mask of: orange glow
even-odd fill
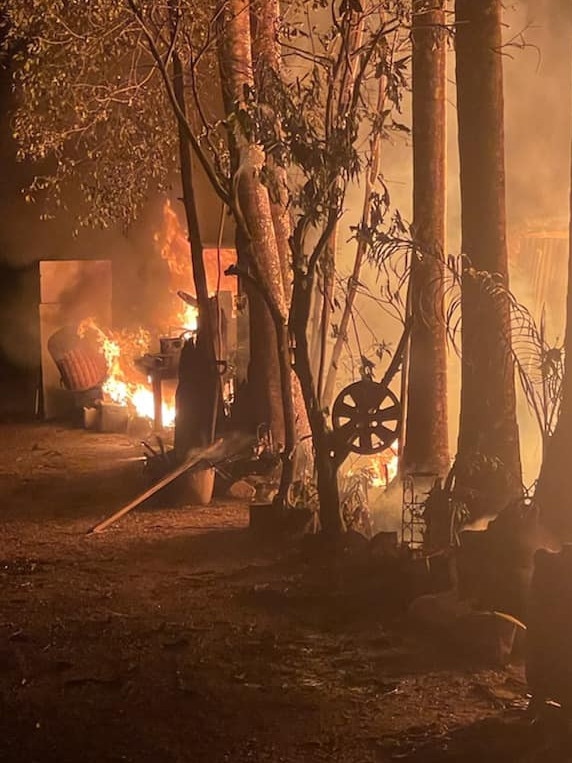
[[[360,457],[354,464],[347,473],[348,477],[360,472],[367,478],[369,486],[375,488],[386,488],[393,479],[397,476],[398,470],[398,444],[396,440],[391,446],[382,452],[376,455]]]
[[[180,299],[175,296],[178,290],[183,289],[195,295],[191,264],[190,247],[187,233],[169,199],[163,204],[163,220],[160,230],[154,234],[155,244],[163,260],[167,263],[170,276],[170,290],[174,299]],[[225,271],[228,267],[236,263],[236,250],[231,248],[214,248],[204,247],[203,252],[203,258],[206,275],[208,295],[212,296],[218,291],[228,291],[237,294],[237,279],[233,276],[226,276]]]
[[[183,302],[183,307],[177,316],[177,320],[180,326],[187,331],[196,331],[198,327],[198,310],[197,308]]]
[[[160,255],[167,263],[172,280],[172,287],[175,293],[178,288],[184,288],[186,284],[192,283],[190,252],[188,240],[180,224],[179,219],[168,198],[164,204],[163,209],[164,223],[160,232],[156,233],[154,237],[160,251]]]
[[[105,401],[128,407],[139,417],[154,420],[154,398],[150,383],[140,382],[141,372],[135,365],[135,360],[150,352],[151,335],[143,329],[134,332],[105,330],[96,325],[93,319],[86,319],[77,330],[80,337],[91,331],[105,358],[109,374],[102,387]],[[163,206],[163,218],[160,228],[154,235],[155,246],[168,267],[170,299],[162,300],[154,317],[153,324],[168,336],[182,335],[186,332],[195,332],[198,327],[198,308],[188,304],[178,296],[178,290],[185,290],[194,296],[192,269],[188,237],[171,202],[167,199]],[[236,278],[224,275],[224,270],[236,261],[236,252],[232,249],[205,249],[203,253],[209,293],[211,297],[219,289],[236,293]],[[170,400],[168,391],[163,384],[162,420],[165,427],[175,426],[175,405],[173,391]]]
[[[87,319],[78,326],[78,335],[83,336],[89,332],[93,334],[104,356],[110,373],[102,387],[105,401],[128,407],[139,417],[154,420],[154,397],[150,387],[133,379],[140,375],[133,365],[133,360],[149,351],[150,335],[142,329],[136,332],[102,330],[92,319]],[[175,424],[175,406],[173,401],[163,401],[162,407],[163,425],[169,428]]]

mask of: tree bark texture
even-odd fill
[[[280,0],[251,0],[250,13],[254,80],[260,102],[268,107],[268,91],[275,87],[275,80],[280,77],[281,67],[281,52],[278,37],[278,22],[280,11]],[[282,274],[282,281],[287,307],[291,303],[293,274],[290,241],[292,230],[292,222],[289,206],[289,194],[286,168],[278,163],[271,154],[266,154],[266,165],[271,179],[269,194],[272,219]],[[293,399],[298,439],[309,434],[309,424],[303,397],[297,377],[292,377]],[[278,135],[280,131],[279,119],[275,118],[275,128]]]
[[[444,273],[446,178],[446,43],[444,0],[415,0],[413,7],[413,173],[413,232],[414,246],[409,287],[412,322],[408,371],[408,385],[403,472],[426,471],[445,476],[449,468],[448,434],[446,331],[444,316]]]
[[[261,101],[266,102],[265,93],[267,88],[273,88],[274,78],[279,76],[281,67],[281,58],[277,35],[278,35],[277,23],[280,9],[278,0],[251,0],[250,13],[252,32],[252,50],[254,81]],[[289,241],[292,230],[291,216],[288,207],[288,194],[286,170],[268,155],[267,162],[272,174],[271,212],[282,271],[283,284],[287,301],[291,298],[292,285],[291,251]]]
[[[335,453],[333,438],[328,428],[324,411],[320,403],[312,369],[307,330],[310,321],[316,273],[315,269],[305,274],[295,273],[290,320],[290,330],[295,339],[295,370],[300,383],[306,406],[314,450],[317,484],[320,506],[320,517],[322,530],[326,536],[333,538],[341,534],[344,529],[341,513],[337,477],[337,471],[340,464],[339,455]],[[335,226],[331,224],[330,228],[332,232]]]
[[[264,164],[264,153],[261,147],[249,140],[238,125],[230,137],[231,150],[234,155],[234,173],[240,249],[246,256],[248,269],[261,283],[261,287],[267,290],[275,309],[286,319],[287,308],[283,282],[283,275],[268,192],[260,179],[260,172]],[[250,338],[251,354],[248,376],[252,397],[260,393],[262,397],[257,414],[265,414],[275,442],[286,445],[289,438],[286,429],[283,395],[278,391],[283,389],[275,327],[267,305],[252,286],[247,286],[250,314]],[[221,46],[219,58],[227,112],[231,113],[236,104],[243,105],[245,87],[254,88],[250,25],[250,4],[241,0],[228,3],[221,18]]]
[[[284,413],[283,409],[279,359],[275,328],[271,314],[263,299],[251,285],[246,288],[248,296],[249,316],[250,354],[248,370],[249,384],[251,388],[249,396],[258,422],[266,422],[270,427],[275,445],[285,445]]]
[[[489,293],[472,269],[499,275],[504,285],[508,287],[508,270],[506,237],[503,90],[501,19],[501,0],[456,0],[456,57],[462,214],[462,249],[467,258],[462,281],[462,387],[456,482],[460,497],[465,497],[474,516],[497,512],[522,493],[522,483],[513,366],[511,353],[510,316],[508,298]]]
[[[262,284],[268,291],[270,299],[286,320],[287,310],[280,259],[274,230],[268,191],[260,177],[265,164],[264,150],[254,137],[247,135],[243,127],[238,124],[235,133],[239,163],[235,176],[235,186],[239,215],[250,243],[252,259]],[[254,79],[251,46],[249,2],[245,0],[230,0],[227,4],[228,13],[224,25],[228,66],[234,102],[241,108],[245,107],[245,90],[254,88]]]

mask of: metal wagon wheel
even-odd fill
[[[349,385],[341,391],[334,403],[332,410],[332,422],[339,450],[365,455],[377,454],[390,447],[400,434],[402,422],[401,405],[396,395],[384,384],[365,379]]]

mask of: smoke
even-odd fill
[[[43,260],[111,260],[113,289],[112,312],[114,325],[123,328],[157,328],[165,322],[165,304],[172,304],[168,264],[162,259],[157,237],[165,223],[164,214],[165,195],[150,191],[150,198],[135,223],[127,230],[117,227],[104,230],[78,229],[77,221],[82,203],[78,189],[69,188],[66,195],[70,209],[59,213],[56,219],[42,220],[43,205],[26,203],[25,192],[39,168],[16,160],[17,147],[11,136],[11,110],[13,106],[9,74],[6,70],[0,70],[0,195],[0,349],[0,365],[13,365],[29,369],[39,367],[39,330],[38,307],[40,300],[38,263]],[[196,181],[203,240],[211,245],[219,239],[220,207],[202,173],[198,170]],[[76,283],[67,295],[67,302],[88,306],[97,301],[97,284]],[[180,189],[175,176],[168,194],[184,229]],[[233,245],[232,226],[226,224],[223,245]],[[193,285],[185,280],[178,287],[189,292]]]
[[[517,0],[506,4],[503,57],[505,78],[505,107],[507,206],[511,245],[512,287],[528,306],[535,293],[528,271],[519,267],[520,237],[532,228],[562,229],[568,218],[572,51],[572,3],[568,0]],[[26,204],[21,190],[31,178],[34,169],[15,163],[15,147],[9,136],[7,109],[1,109],[0,132],[0,212],[3,221],[0,230],[0,323],[0,351],[18,365],[37,366],[37,306],[39,298],[34,264],[43,259],[110,259],[113,264],[113,322],[123,327],[150,326],[156,321],[157,308],[169,293],[169,272],[155,245],[156,232],[163,221],[161,197],[151,201],[131,230],[84,231],[74,238],[75,221],[73,213],[51,221],[40,221],[40,208]],[[454,54],[449,55],[448,176],[447,251],[454,254],[460,251],[460,215]],[[405,218],[411,220],[411,141],[398,135],[383,146],[382,172],[395,206]],[[396,345],[401,329],[371,300],[361,299],[350,340],[356,354],[371,347],[374,339]],[[207,191],[205,180],[200,179],[196,194],[203,203],[200,214],[205,242],[216,242],[220,206]],[[449,408],[451,451],[455,449],[459,391],[459,363],[451,350]],[[538,460],[537,440],[523,405],[520,410],[528,481],[534,475]],[[340,264],[343,275],[349,275],[355,249],[347,228],[340,233]],[[347,221],[352,226],[358,222],[362,201],[362,189],[354,186],[349,195]],[[374,270],[365,268],[363,277],[374,294],[379,292]],[[341,385],[355,378],[356,369],[349,367],[340,380]],[[410,123],[410,102],[406,97],[402,122]],[[553,297],[561,302],[561,292]]]
[[[507,196],[509,218],[512,230],[541,223],[548,225],[567,220],[569,191],[571,94],[572,80],[572,4],[563,0],[523,0],[506,9],[505,15],[505,94],[506,116]]]
[[[549,324],[553,329],[553,338],[562,337],[567,249],[561,235],[567,229],[570,179],[570,126],[572,110],[572,3],[568,0],[517,0],[505,5],[503,58],[505,86],[505,137],[508,229],[511,287],[519,299],[535,314],[539,313],[538,294],[542,293],[547,305]],[[461,250],[460,196],[454,48],[450,48],[448,61],[447,188],[447,253],[458,254]],[[384,143],[382,158],[383,177],[391,195],[392,205],[409,221],[412,215],[412,149],[410,139],[398,135]],[[523,397],[519,394],[519,413],[525,483],[532,483],[538,472],[541,454],[539,431]],[[377,304],[363,299],[357,303],[364,320],[356,318],[364,347],[371,342],[369,327],[382,339],[396,345],[401,326],[386,316]],[[457,435],[460,387],[460,365],[454,349],[449,350],[449,398],[450,450],[454,453]],[[348,197],[348,225],[345,237],[340,235],[341,269],[349,276],[355,247],[345,242],[349,236],[349,225],[356,224],[361,211],[363,190],[353,187]],[[534,274],[540,269],[530,265],[549,249],[554,255],[553,272],[541,291]],[[560,239],[558,247],[539,241],[531,256],[531,245],[521,246],[523,237],[532,230],[558,232]],[[375,270],[365,267],[362,277],[373,293],[379,293]],[[405,98],[402,122],[411,123],[410,98]],[[358,349],[355,338],[349,337],[357,355]]]
[[[0,310],[0,352],[12,363],[18,366],[35,367],[39,365],[39,329],[38,306],[40,302],[40,275],[38,263],[43,260],[110,260],[113,268],[112,311],[114,323],[123,327],[152,324],[154,308],[160,301],[168,280],[168,270],[154,249],[152,233],[161,220],[160,209],[150,209],[148,215],[128,234],[118,230],[83,230],[75,237],[73,216],[63,216],[57,220],[42,221],[36,207],[27,205],[12,193],[7,197],[0,197],[0,212],[5,222],[0,239],[0,268],[2,275]],[[78,279],[68,284],[58,298],[71,316],[77,307],[79,318],[97,314],[102,295],[100,282]]]

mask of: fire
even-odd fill
[[[154,419],[154,400],[153,395],[150,389],[141,385],[136,385],[130,400],[138,415],[143,418]],[[162,406],[162,421],[164,427],[173,427],[175,423],[175,404],[163,401]]]
[[[348,477],[360,472],[367,478],[369,486],[375,488],[383,488],[388,486],[393,479],[397,476],[398,470],[398,444],[396,440],[389,448],[378,454],[367,458],[365,465],[360,457],[358,460],[362,463],[354,463],[347,473]]]
[[[196,331],[198,327],[198,309],[190,304],[183,303],[183,309],[178,313],[177,319],[181,327],[186,331]]]
[[[198,311],[195,306],[183,302],[177,294],[179,289],[184,288],[193,283],[189,243],[176,212],[168,198],[163,205],[163,224],[159,232],[155,233],[154,240],[162,259],[167,263],[170,279],[170,285],[171,305],[168,311],[169,321],[175,314],[175,329],[181,332],[186,331],[197,331]]]
[[[164,224],[161,229],[154,237],[160,251],[160,255],[167,263],[171,275],[175,284],[191,283],[191,268],[189,243],[180,223],[178,216],[169,199],[166,199],[163,208]]]
[[[154,419],[154,399],[152,391],[148,386],[131,379],[138,373],[133,366],[134,359],[146,353],[149,347],[151,338],[148,332],[141,329],[135,332],[122,331],[116,332],[101,329],[91,318],[82,322],[78,328],[78,335],[83,336],[89,332],[93,333],[104,357],[109,371],[108,377],[102,386],[102,390],[107,401],[133,409],[138,418]],[[174,425],[175,417],[175,407],[173,403],[163,402],[162,409],[163,425],[169,427]]]
[[[109,374],[102,387],[105,401],[131,408],[138,417],[154,420],[155,416],[155,401],[149,378],[146,384],[138,381],[141,371],[137,369],[134,361],[149,353],[151,335],[142,329],[135,332],[102,330],[91,318],[82,322],[78,330],[80,336],[92,333],[105,359]],[[170,279],[169,284],[170,299],[161,302],[159,312],[155,314],[154,326],[170,337],[182,336],[190,332],[196,332],[198,327],[198,307],[194,304],[189,304],[179,296],[180,289],[188,289],[193,282],[189,243],[187,235],[171,202],[167,199],[163,206],[163,224],[154,237],[156,247],[168,267]],[[237,259],[233,249],[205,249],[203,253],[210,296],[222,288],[236,294],[236,278],[224,276],[224,270]],[[165,389],[163,384],[162,420],[163,426],[172,427],[175,421],[175,399],[165,400]]]

